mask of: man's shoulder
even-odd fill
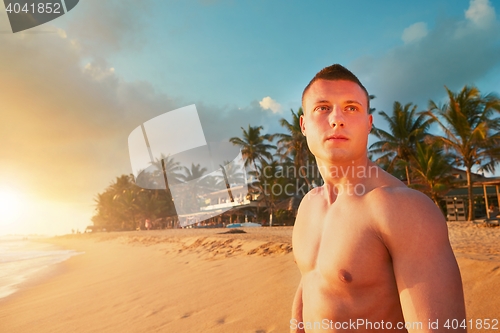
[[[444,236],[447,232],[446,221],[441,211],[438,207],[428,196],[421,192],[404,186],[384,186],[373,189],[367,196],[367,207],[370,211],[372,220],[377,229],[381,234],[392,235],[397,237],[411,234],[417,230],[425,234],[438,234]]]
[[[395,183],[391,184],[384,184],[373,188],[368,190],[366,194],[367,198],[371,201],[377,201],[378,204],[386,202],[387,203],[418,199],[419,198],[428,198],[426,195],[419,191],[412,189],[401,183]]]
[[[378,168],[376,175],[371,177],[370,181],[366,182],[366,190],[363,196],[368,203],[373,203],[375,207],[385,210],[394,208],[412,202],[416,200],[420,206],[421,203],[425,206],[431,202],[425,194],[407,187],[404,183],[392,175],[380,168]]]
[[[298,208],[299,212],[306,209],[315,203],[319,203],[322,198],[323,194],[323,188],[321,185],[320,187],[316,187],[310,190],[302,199],[300,203]]]
[[[366,195],[366,200],[372,207],[372,209],[383,212],[385,211],[397,214],[402,212],[404,210],[415,212],[429,209],[433,210],[437,207],[428,196],[421,192],[410,188],[404,185],[388,185],[372,188]]]

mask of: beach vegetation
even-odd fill
[[[500,111],[500,99],[494,94],[482,95],[475,86],[464,86],[457,94],[445,87],[448,101],[441,105],[431,100],[429,104],[429,110],[422,113],[438,125],[443,134],[434,137],[443,143],[446,150],[454,157],[456,165],[465,168],[467,178],[468,196],[468,220],[472,221],[474,217],[474,205],[472,171],[474,166],[480,171],[494,172],[500,157],[500,117],[496,117]]]
[[[414,184],[410,185],[411,187],[427,194],[435,203],[440,208],[440,199],[444,193],[448,191],[453,185],[453,180],[456,178],[451,174],[452,168],[453,156],[444,152],[443,145],[437,141],[431,144],[427,144],[423,142],[417,142],[415,154],[412,158],[411,163],[408,163],[416,180]]]
[[[273,134],[273,137],[278,138],[277,145],[277,155],[279,158],[281,163],[288,164],[292,164],[299,173],[299,179],[306,184],[309,189],[312,185],[311,174],[318,174],[307,172],[303,167],[308,163],[314,167],[315,165],[315,160],[307,145],[306,139],[301,130],[300,123],[300,118],[303,114],[303,109],[299,108],[296,114],[293,109],[290,110],[292,118],[291,122],[284,118],[280,118],[280,125],[285,129],[287,133],[281,133]]]
[[[371,153],[380,155],[374,162],[379,163],[386,164],[386,171],[391,172],[402,166],[405,171],[407,184],[411,185],[411,160],[415,158],[416,154],[416,146],[418,142],[422,141],[427,134],[431,121],[424,115],[417,115],[417,105],[413,105],[410,102],[403,106],[400,102],[395,101],[393,105],[393,112],[390,117],[385,111],[379,111],[378,113],[386,122],[388,126],[388,131],[373,126],[371,134],[375,135],[380,140],[374,143],[370,147]]]
[[[456,94],[446,88],[448,102],[440,105],[430,100],[428,110],[417,112],[417,105],[395,101],[391,115],[383,111],[378,112],[384,123],[377,127],[373,126],[371,133],[380,140],[369,146],[368,156],[381,167],[400,179],[405,179],[408,186],[427,194],[438,206],[442,206],[442,197],[448,190],[462,184],[451,174],[457,172],[456,167],[465,167],[469,197],[469,220],[473,219],[472,172],[494,172],[500,157],[500,99],[494,94],[482,95],[476,87],[466,86]],[[304,111],[300,107],[297,112],[290,110],[290,119],[281,118],[279,122],[285,133],[262,134],[263,126],[250,126],[242,128],[242,137],[232,137],[229,142],[240,148],[249,180],[249,188],[256,212],[255,217],[259,222],[267,220],[270,225],[275,224],[272,219],[293,221],[298,204],[304,195],[313,188],[323,184],[315,159],[308,148],[306,139],[300,129],[300,118]],[[143,227],[144,219],[170,221],[168,226],[174,227],[177,215],[170,190],[171,186],[185,183],[183,199],[189,207],[199,206],[203,195],[207,190],[226,187],[232,199],[230,184],[244,182],[245,172],[233,163],[225,162],[221,165],[223,172],[218,176],[206,175],[208,169],[193,163],[190,168],[183,167],[170,156],[160,156],[144,174],[140,182],[131,175],[121,175],[96,197],[96,212],[92,220],[95,226],[109,230],[131,230]],[[231,215],[237,214],[237,209],[233,209]],[[252,214],[246,210],[241,215]],[[369,112],[376,112],[372,107]]]
[[[134,230],[142,227],[145,220],[154,221],[163,218],[175,216],[175,208],[169,191],[156,189],[157,190],[144,189],[136,185],[132,175],[122,175],[113,182],[101,193],[97,194],[95,200],[96,204],[95,213],[92,219],[93,224],[100,229],[113,230]]]
[[[255,171],[257,167],[256,161],[263,162],[266,158],[270,160],[272,159],[271,149],[275,149],[277,147],[271,144],[272,136],[268,134],[262,135],[261,132],[264,126],[253,126],[249,125],[247,129],[241,128],[243,133],[242,138],[238,137],[233,137],[229,139],[231,143],[241,148],[242,155],[245,162],[245,167],[252,165]]]

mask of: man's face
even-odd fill
[[[301,130],[306,137],[309,148],[319,163],[324,162],[328,164],[349,163],[365,157],[368,137],[372,124],[372,116],[368,114],[366,94],[360,86],[353,82],[344,80],[318,80],[311,85],[304,97],[304,115],[300,117]]]

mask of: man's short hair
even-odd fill
[[[346,68],[339,64],[334,64],[324,68],[315,75],[314,77],[305,88],[302,95],[302,105],[304,100],[305,95],[314,82],[321,79],[326,80],[334,81],[339,80],[344,80],[353,82],[359,85],[366,94],[367,102],[367,113],[370,109],[370,98],[367,90],[355,75],[350,71]]]

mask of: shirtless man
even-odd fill
[[[424,194],[408,188],[400,181],[375,165],[367,156],[367,140],[372,124],[372,117],[369,113],[369,97],[365,88],[351,72],[339,65],[332,65],[319,72],[304,91],[302,101],[304,114],[300,119],[301,128],[322,175],[325,184],[309,192],[301,202],[293,231],[293,252],[302,277],[293,304],[290,326],[292,332],[447,332],[465,332],[465,310],[460,273],[449,242],[446,223],[438,207]]]

